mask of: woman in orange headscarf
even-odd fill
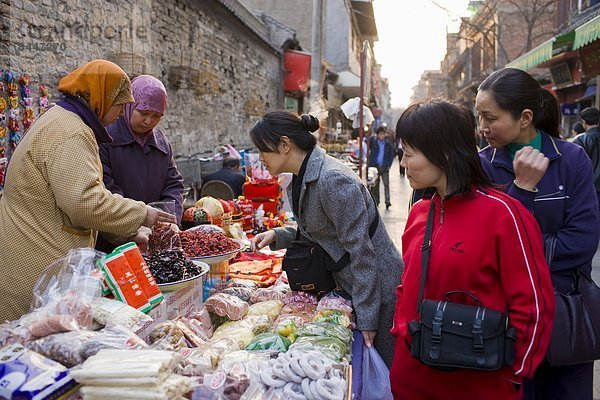
[[[60,81],[58,89],[65,97],[40,116],[32,126],[13,154],[7,172],[4,193],[0,201],[0,320],[15,319],[28,310],[32,299],[32,289],[40,274],[48,265],[74,248],[94,247],[98,231],[138,241],[147,241],[148,228],[156,222],[176,222],[175,217],[147,206],[143,203],[112,194],[103,186],[101,164],[98,152],[98,144],[112,141],[105,128],[122,114],[124,104],[134,102],[129,79],[123,70],[115,64],[104,60],[95,60],[78,68]]]

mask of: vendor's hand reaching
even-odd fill
[[[167,212],[159,210],[150,206],[146,206],[147,213],[144,221],[143,226],[147,227],[151,227],[157,222],[163,222],[168,223],[177,224],[177,219],[175,215],[167,213]]]
[[[275,231],[271,230],[259,234],[255,236],[251,239],[251,247],[252,251],[257,251],[261,249],[266,246],[270,245],[272,243],[276,240],[276,236]]]
[[[141,226],[138,230],[137,234],[131,239],[138,245],[138,246],[142,252],[145,252],[152,231],[149,227]]]
[[[376,336],[377,331],[373,331],[375,330],[371,331],[361,331],[363,335],[364,343],[367,347],[371,347],[373,345],[375,336]]]
[[[530,146],[525,146],[525,147],[516,152],[513,161],[513,167],[515,174],[515,184],[522,189],[533,190],[545,174],[549,164],[549,160],[544,154]]]

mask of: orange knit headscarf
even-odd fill
[[[118,65],[106,60],[94,60],[78,68],[60,80],[58,88],[60,92],[66,93],[83,98],[94,112],[101,120],[112,106],[134,102],[134,100],[131,89],[131,83],[127,75]]]

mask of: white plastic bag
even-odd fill
[[[393,400],[389,375],[389,370],[384,362],[374,347],[363,346],[362,374],[363,387],[361,395],[361,400]]]

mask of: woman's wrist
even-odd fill
[[[527,185],[520,184],[516,181],[518,180],[517,179],[513,180],[513,183],[517,188],[531,192],[538,192],[538,190],[535,186],[531,188],[526,186]]]

